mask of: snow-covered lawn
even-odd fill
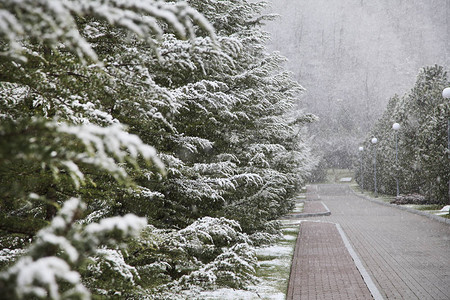
[[[401,206],[403,206],[422,211],[432,214],[440,216],[444,216],[448,214],[449,214],[449,210],[448,210],[450,206],[434,205],[421,205],[408,204],[404,205]]]
[[[19,256],[25,252],[25,251],[21,249],[17,249],[11,250],[7,248],[5,248],[0,250],[0,263],[9,262],[15,258]]]
[[[294,213],[299,213],[303,212],[304,206],[304,202],[297,202],[295,205],[294,209],[291,211]]]
[[[283,227],[283,238],[279,240],[276,244],[266,247],[257,248],[256,251],[260,265],[257,269],[257,275],[259,279],[258,283],[252,286],[247,290],[221,289],[201,293],[200,299],[219,299],[223,300],[250,299],[260,299],[281,300],[285,299],[293,253],[299,228],[299,224],[291,221],[285,223]]]

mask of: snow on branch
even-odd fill
[[[29,37],[55,48],[63,45],[83,60],[97,61],[97,55],[90,45],[81,35],[77,26],[76,18],[93,17],[107,22],[112,25],[124,28],[147,40],[148,42],[153,43],[152,35],[160,39],[164,31],[162,24],[168,25],[181,38],[194,37],[194,24],[205,30],[208,35],[215,40],[214,30],[211,24],[197,11],[184,3],[167,3],[162,1],[148,0],[131,0],[127,1],[115,0],[106,1],[96,0],[74,0],[68,1],[46,0],[4,0],[0,9],[0,37],[6,40],[9,46],[9,50],[1,54],[25,60],[25,56],[21,56],[21,47],[18,41]]]
[[[254,173],[240,173],[242,174],[235,175],[230,177],[230,180],[232,180],[237,183],[243,183],[246,185],[252,185],[259,186],[263,184],[264,182],[263,178],[259,175]]]
[[[90,46],[81,36],[77,29],[75,21],[68,6],[75,3],[65,1],[45,0],[25,0],[21,1],[5,0],[2,4],[2,9],[0,9],[0,24],[0,36],[6,38],[10,46],[10,53],[1,53],[4,55],[11,56],[23,60],[27,60],[20,53],[21,48],[16,41],[28,37],[36,38],[39,41],[56,47],[59,43],[63,44],[82,58],[88,58],[94,61],[97,61],[97,55]],[[4,26],[9,24],[19,24],[15,26]]]
[[[249,147],[249,152],[252,153],[257,153],[261,152],[270,153],[275,153],[284,152],[287,150],[286,149],[283,145],[277,144],[254,144]]]
[[[194,164],[192,168],[194,172],[204,174],[219,174],[224,176],[228,176],[235,173],[236,171],[236,164],[229,161],[224,161],[226,162],[208,163],[198,163]]]
[[[213,261],[207,264],[202,268],[180,278],[179,282],[181,286],[190,287],[194,285],[200,286],[208,288],[220,286],[226,286],[234,288],[241,288],[250,283],[254,283],[257,280],[255,275],[256,271],[257,261],[254,248],[246,243],[239,243],[226,250]]]
[[[249,242],[241,232],[240,234],[241,228],[237,221],[231,220],[224,218],[219,218],[203,217],[205,218],[199,219],[184,229],[180,230],[180,234],[188,238],[188,237],[202,240],[207,243],[213,243],[219,245],[228,244],[234,241],[238,240],[242,241]]]
[[[9,269],[7,273],[0,274],[3,279],[8,276],[16,276],[15,298],[22,299],[26,299],[32,295],[39,298],[60,299],[67,299],[76,295],[80,299],[89,299],[89,291],[82,285],[80,274],[74,271],[71,271],[70,267],[64,260],[57,257],[52,256],[50,257],[44,257],[33,261],[31,257],[25,257],[19,260],[14,266]],[[60,293],[60,287],[58,283],[63,282],[73,287],[65,292]]]
[[[203,178],[194,180],[184,179],[175,179],[174,181],[180,188],[180,194],[189,199],[201,200],[202,199],[208,199],[212,202],[223,201],[224,199],[222,195],[223,191],[217,188],[216,182],[212,182],[210,180]]]
[[[193,136],[187,136],[179,135],[176,140],[176,142],[178,142],[180,146],[186,149],[192,153],[197,153],[202,150],[208,150],[213,148],[214,143],[210,141],[207,139],[202,138]]]
[[[117,178],[125,178],[127,175],[123,167],[118,164],[127,161],[135,164],[140,154],[146,161],[152,161],[160,170],[164,170],[164,166],[158,157],[154,148],[143,143],[139,137],[126,132],[121,125],[117,124],[107,127],[102,127],[91,124],[78,125],[71,125],[64,123],[50,123],[48,126],[55,129],[57,132],[71,135],[77,138],[77,140],[82,142],[86,148],[86,152],[74,153],[72,159],[77,162],[94,165],[110,172]],[[71,161],[66,161],[62,163],[69,170],[72,177],[76,177],[83,181],[83,175],[79,170],[76,164]]]
[[[103,219],[98,223],[92,223],[86,226],[84,230],[85,235],[93,238],[98,243],[112,232],[120,234],[121,238],[126,237],[137,236],[141,229],[147,225],[146,219],[138,217],[132,214],[128,214],[124,216],[119,216]]]
[[[113,249],[101,248],[96,251],[96,255],[92,259],[94,263],[89,266],[89,270],[93,273],[95,277],[99,277],[103,276],[104,269],[108,269],[112,271],[123,278],[127,281],[134,285],[135,283],[135,279],[139,279],[140,277],[135,267],[131,266],[126,263],[121,251]]]
[[[98,223],[92,223],[84,228],[77,220],[81,217],[87,205],[76,198],[67,200],[57,215],[52,221],[50,225],[38,232],[34,242],[23,257],[18,260],[15,265],[0,274],[0,286],[3,296],[16,299],[28,299],[32,297],[56,299],[90,299],[90,293],[82,284],[80,274],[71,268],[82,265],[88,255],[106,256],[106,260],[114,271],[127,278],[133,275],[133,268],[123,263],[123,258],[120,253],[103,250],[97,250],[98,246],[105,243],[116,244],[119,239],[137,236],[147,224],[147,220],[130,214],[123,217],[116,217],[103,219]]]

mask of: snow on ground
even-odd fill
[[[276,259],[262,261],[260,262],[260,266],[263,266],[268,269],[276,267],[285,266],[290,266],[291,262],[283,258],[281,259],[276,258]]]
[[[351,182],[352,180],[352,178],[350,177],[343,177],[345,178],[341,178],[340,181],[341,182]]]
[[[278,257],[282,256],[291,255],[293,252],[291,247],[289,246],[285,246],[277,244],[278,245],[273,245],[273,246],[256,248],[256,253],[259,258],[259,256],[268,257],[266,256],[274,257]]]
[[[214,291],[201,293],[201,298],[204,299],[221,299],[225,300],[244,299],[259,299],[257,294],[255,292],[242,290],[227,289],[223,288],[224,289],[219,289]]]
[[[25,252],[25,250],[21,249],[15,249],[11,250],[7,248],[0,250],[0,262],[8,262],[17,257]]]
[[[284,235],[284,239],[288,241],[292,241],[297,239],[297,237],[292,235]]]
[[[207,293],[203,293],[201,299],[212,300],[254,300],[258,299],[259,300],[263,299],[272,300],[284,300],[286,295],[280,292],[274,293],[266,288],[262,287],[258,287],[258,292],[254,291],[237,290],[229,289],[219,289],[212,292]]]
[[[288,232],[298,232],[298,228],[297,229],[293,228],[296,226],[298,227],[299,226],[301,222],[301,220],[289,219],[283,219],[279,220],[282,225],[283,227],[284,225],[283,232],[287,233]]]
[[[259,259],[259,266],[257,271],[257,275],[260,281],[246,290],[239,290],[224,288],[213,291],[202,292],[198,298],[212,300],[259,300],[263,299],[270,300],[285,300],[291,264],[297,235],[299,229],[298,222],[294,224],[283,228],[283,238],[279,240],[276,244],[265,247],[256,248],[256,253]]]
[[[300,203],[296,203],[294,208],[292,212],[297,213],[299,213],[303,212],[304,207],[304,203],[302,202]]]
[[[425,207],[429,205],[406,204],[402,205],[402,206],[410,208],[417,210],[420,210],[430,214],[433,214],[439,216],[447,215],[449,213],[450,205],[444,206],[442,209],[438,210],[426,210],[420,209],[425,206]]]
[[[436,212],[435,215],[442,216],[448,215],[450,213],[446,212]]]

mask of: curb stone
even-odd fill
[[[353,248],[340,224],[336,223],[336,226],[346,247],[356,266],[360,273],[374,300],[384,300],[384,299],[380,292],[374,283],[371,277],[363,265],[357,254]]]
[[[284,216],[282,217],[286,219],[299,218],[312,217],[323,216],[327,216],[331,215],[331,212],[327,206],[321,201],[320,202],[325,210],[326,211],[321,212],[311,213],[305,212],[307,213],[292,213]],[[308,201],[302,201],[304,203]]]
[[[367,299],[370,294],[376,300],[382,300],[383,298],[348,240],[340,225],[337,223],[319,220],[299,220],[300,229],[294,252],[286,299],[291,300],[314,296],[313,299]],[[309,229],[312,224],[323,224],[321,231],[326,235],[321,237],[307,234],[309,242],[304,243],[300,238],[301,234],[306,234],[301,227],[308,225]],[[324,262],[331,263],[328,267],[327,272],[323,272],[321,266]],[[346,280],[347,284],[343,285],[335,284],[341,280]],[[320,254],[322,258],[317,261],[311,259]],[[314,247],[320,247],[321,254],[317,253]],[[315,241],[323,240],[316,245]],[[306,252],[298,252],[304,249]],[[343,260],[347,262],[342,264]]]
[[[352,189],[349,184],[349,190],[357,196],[366,200],[382,205],[395,208],[413,213],[414,214],[420,215],[431,219],[445,224],[450,225],[450,219],[448,219],[441,217],[422,211],[403,206],[401,206],[381,201],[367,196],[363,194],[358,193]]]

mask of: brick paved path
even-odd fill
[[[372,299],[371,294],[353,261],[347,249],[335,224],[331,223],[317,222],[302,222],[300,228],[299,236],[295,251],[289,284],[287,299],[306,299],[310,300],[317,299],[340,299],[344,300],[351,299]]]
[[[324,202],[331,212],[331,216],[317,217],[311,219],[339,223],[344,231],[366,270],[385,299],[436,299],[443,300],[450,299],[450,226],[409,212],[377,204],[361,198],[354,194],[347,185],[341,184],[334,185],[322,185],[312,186],[308,191],[307,196]],[[304,299],[315,299],[313,298],[300,298]]]
[[[322,201],[307,201],[304,203],[304,207],[303,212],[306,213],[324,213],[328,212],[328,210],[326,206],[325,207]]]
[[[320,216],[325,216],[330,215],[331,212],[329,210],[323,202],[319,201],[305,201],[304,204],[303,211],[300,213],[296,212],[287,214],[287,215],[283,216],[288,219],[292,219],[309,217]]]

